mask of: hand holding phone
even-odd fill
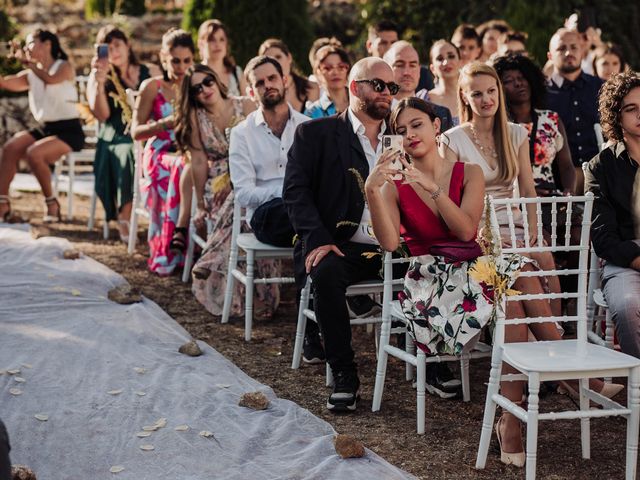
[[[96,45],[96,51],[98,59],[99,60],[107,60],[109,51],[108,44],[104,43]]]
[[[382,148],[383,152],[390,150],[397,152],[397,156],[389,166],[390,169],[397,170],[402,170],[402,164],[399,157],[404,155],[403,141],[403,137],[400,135],[383,135],[382,140]],[[397,174],[393,176],[393,180],[401,180],[403,175]]]

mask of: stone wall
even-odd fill
[[[0,146],[4,144],[11,136],[17,132],[34,128],[37,124],[30,112],[28,105],[28,100],[26,96],[10,97],[0,98]]]

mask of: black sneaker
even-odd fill
[[[327,408],[333,412],[347,412],[356,410],[356,403],[359,398],[358,391],[360,384],[356,370],[344,370],[342,371],[334,372],[334,389],[327,402]]]
[[[357,295],[353,296],[347,297],[347,306],[350,318],[354,319],[357,318],[364,318],[376,315],[381,313],[382,309],[381,305],[374,301],[367,295]]]
[[[442,383],[438,376],[438,371],[437,364],[428,364],[426,370],[426,389],[430,394],[439,396],[440,398],[449,399],[459,396],[461,392],[460,386],[456,387],[447,386]]]
[[[308,364],[319,364],[325,362],[325,353],[318,333],[307,333],[305,336],[303,346],[303,361]]]
[[[447,363],[435,363],[439,383],[446,387],[457,388],[461,388],[462,383],[461,380],[454,377]]]

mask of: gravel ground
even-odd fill
[[[354,328],[354,345],[362,383],[360,403],[356,412],[348,415],[330,414],[324,406],[330,391],[325,385],[325,366],[303,366],[297,371],[290,369],[296,317],[294,292],[291,287],[284,289],[282,305],[272,319],[254,322],[253,339],[248,343],[243,340],[243,319],[234,319],[224,326],[194,299],[189,286],[182,283],[178,275],[163,278],[149,272],[146,266],[147,250],[144,240],[145,230],[138,231],[141,240],[135,253],[129,257],[125,245],[116,240],[117,232],[112,227],[110,240],[102,240],[102,229],[89,232],[86,226],[87,201],[77,197],[77,215],[74,221],[44,227],[38,222],[42,215],[42,195],[23,193],[12,200],[14,209],[32,221],[33,230],[40,235],[52,235],[67,238],[80,250],[124,276],[132,286],[140,288],[144,295],[157,303],[197,339],[208,343],[257,380],[273,388],[278,396],[293,401],[329,422],[339,432],[355,436],[369,448],[395,465],[423,479],[507,479],[524,478],[524,471],[500,464],[497,443],[494,435],[485,471],[477,471],[474,467],[481,425],[489,366],[488,359],[471,363],[471,402],[444,400],[427,395],[426,435],[415,434],[416,408],[415,390],[404,379],[404,366],[394,359],[390,359],[381,412],[372,413],[371,408],[376,364],[374,338],[362,327]],[[554,479],[611,479],[624,478],[626,423],[620,418],[591,420],[591,460],[581,459],[579,421],[543,422],[539,430],[537,478]],[[541,400],[541,411],[557,411],[574,405],[567,397],[552,393]]]

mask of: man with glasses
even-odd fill
[[[354,64],[349,79],[349,107],[341,115],[314,120],[298,127],[289,155],[283,190],[283,198],[298,239],[294,248],[294,263],[298,287],[304,286],[307,274],[312,278],[314,291],[314,310],[323,335],[326,358],[334,375],[334,389],[327,402],[327,408],[332,411],[355,411],[360,385],[352,347],[349,314],[345,301],[345,292],[349,285],[366,279],[379,278],[381,255],[367,255],[378,250],[377,242],[373,236],[369,213],[364,197],[363,184],[382,151],[382,137],[386,129],[385,118],[389,115],[392,98],[399,90],[390,67],[379,58],[367,57]]]
[[[259,103],[259,108],[231,130],[229,157],[230,176],[234,188],[235,200],[247,209],[247,216],[256,238],[262,242],[282,247],[290,247],[294,236],[282,199],[282,186],[287,160],[287,153],[291,145],[296,126],[310,119],[292,109],[285,99],[285,90],[286,80],[279,62],[271,57],[259,56],[250,60],[245,69],[245,76],[250,89],[250,96]]]

